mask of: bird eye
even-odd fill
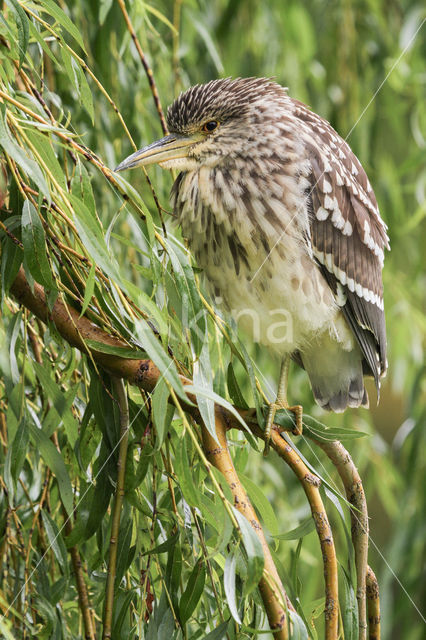
[[[202,131],[209,133],[213,131],[219,126],[219,122],[213,120],[205,123],[202,127]]]

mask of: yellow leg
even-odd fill
[[[276,401],[270,404],[267,419],[265,430],[265,442],[264,455],[267,455],[269,451],[270,437],[272,427],[276,411],[280,409],[284,409],[291,411],[295,414],[296,424],[292,432],[296,435],[301,435],[303,430],[302,423],[303,409],[301,405],[289,406],[287,399],[287,394],[288,376],[290,360],[290,356],[285,356],[282,361]]]

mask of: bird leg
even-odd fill
[[[288,374],[289,370],[290,358],[287,354],[282,360],[278,387],[277,396],[275,402],[271,403],[269,407],[265,431],[265,442],[264,455],[267,455],[269,451],[270,435],[275,415],[277,410],[284,409],[293,412],[295,415],[295,426],[293,430],[293,435],[301,435],[303,430],[302,421],[303,409],[301,405],[289,406],[287,398]]]

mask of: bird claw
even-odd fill
[[[287,411],[291,411],[295,416],[295,425],[292,431],[293,435],[301,436],[303,432],[303,407],[300,405],[289,406],[288,403],[281,401],[276,401],[269,405],[267,420],[264,433],[265,445],[263,453],[264,457],[268,455],[270,447],[271,432],[276,412],[279,410],[283,409]]]

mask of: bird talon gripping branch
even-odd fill
[[[382,269],[385,248],[389,248],[386,227],[380,216],[373,190],[359,161],[347,144],[326,121],[300,102],[289,97],[286,90],[271,80],[260,78],[227,78],[192,87],[180,95],[168,109],[167,123],[170,134],[134,153],[118,166],[117,170],[157,163],[162,167],[180,171],[172,189],[174,211],[198,263],[203,270],[213,293],[220,298],[225,309],[232,313],[242,328],[251,332],[255,341],[266,346],[283,360],[277,398],[269,412],[265,436],[267,448],[276,407],[290,408],[296,415],[295,433],[302,433],[302,407],[288,407],[286,395],[289,358],[306,370],[317,403],[325,409],[340,412],[349,407],[369,406],[363,375],[373,375],[378,391],[381,377],[386,371],[386,339],[383,303]]]

